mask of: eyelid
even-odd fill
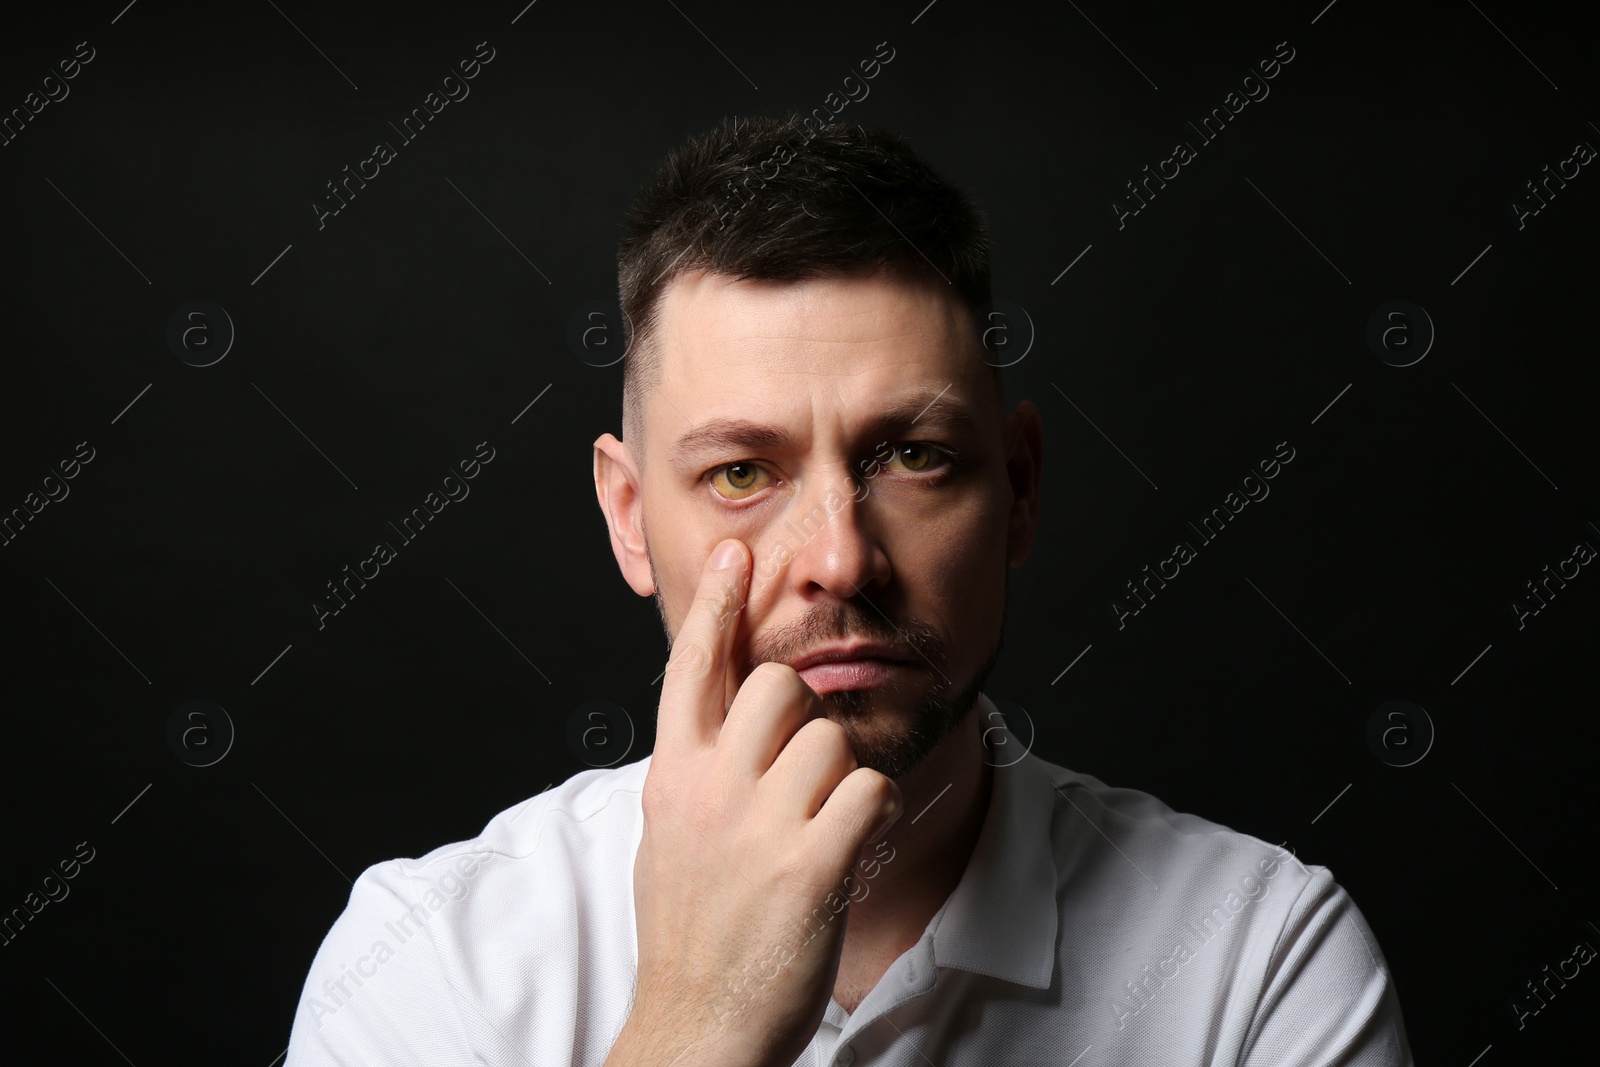
[[[918,446],[929,449],[943,456],[945,461],[941,468],[953,467],[959,459],[960,454],[953,448],[933,441],[913,440],[885,443],[893,445],[888,460],[898,454],[900,449],[907,446]],[[924,472],[910,472],[914,473],[926,473]],[[877,459],[876,453],[873,458]]]
[[[737,459],[716,465],[706,470],[701,476],[701,480],[706,480],[715,475],[736,466],[744,466],[758,468],[764,471],[770,476],[774,476],[771,470],[762,461],[751,459]]]

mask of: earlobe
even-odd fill
[[[594,441],[594,478],[598,501],[607,524],[614,555],[624,578],[638,596],[652,596],[655,591],[647,548],[642,529],[643,506],[640,480],[630,452],[614,435],[607,433]]]

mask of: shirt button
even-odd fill
[[[850,1067],[856,1057],[852,1046],[846,1045],[837,1054],[834,1061],[837,1067]]]

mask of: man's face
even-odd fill
[[[692,600],[705,560],[718,541],[734,536],[748,544],[754,560],[750,594],[732,637],[740,682],[762,661],[793,662],[824,645],[879,641],[906,658],[866,687],[839,688],[840,679],[809,674],[831,718],[845,728],[859,762],[898,780],[968,713],[1000,648],[1008,569],[1025,559],[1037,519],[1038,415],[1027,401],[1003,422],[990,369],[978,356],[968,315],[952,287],[881,271],[872,275],[793,282],[742,281],[703,272],[680,277],[662,294],[658,323],[661,385],[645,399],[645,472],[641,479],[626,450],[607,434],[598,443],[597,478],[619,562],[636,592],[654,594],[668,637],[675,636]]]

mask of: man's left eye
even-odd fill
[[[891,459],[899,457],[905,469],[915,473],[921,472],[938,466],[941,460],[949,462],[950,454],[937,446],[919,442],[915,442],[895,446]]]

